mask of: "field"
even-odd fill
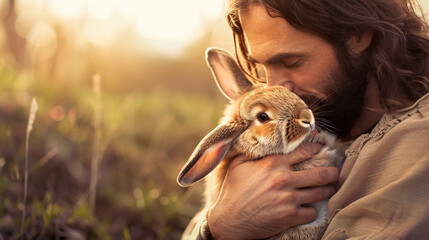
[[[218,91],[204,60],[205,48],[211,45],[208,33],[196,41],[181,58],[169,58],[143,51],[136,52],[131,38],[106,50],[89,44],[76,48],[69,35],[62,33],[62,27],[54,26],[57,36],[55,51],[46,53],[50,45],[31,45],[11,30],[5,21],[2,26],[2,44],[0,62],[0,239],[178,239],[192,216],[200,207],[202,183],[185,189],[175,183],[178,172],[200,139],[216,125],[226,101]],[[37,102],[37,109],[31,131],[27,130],[32,99]]]

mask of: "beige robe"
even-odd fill
[[[330,223],[323,239],[429,239],[429,93],[412,106],[392,114],[386,114],[369,134],[362,135],[354,141],[346,152],[346,160],[341,172],[339,182],[340,189],[329,201],[328,214],[330,218]]]

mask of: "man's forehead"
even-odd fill
[[[241,25],[242,25],[244,38],[248,54],[247,59],[252,62],[274,62],[284,58],[299,57],[317,49],[321,42],[321,37],[305,32],[299,30],[290,25],[284,18],[276,17],[271,17],[262,5],[250,5],[249,11],[239,14]]]

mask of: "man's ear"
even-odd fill
[[[351,53],[355,54],[359,54],[369,47],[370,43],[371,44],[373,37],[373,32],[372,30],[368,30],[362,34],[352,36],[347,42],[348,45],[351,52]]]

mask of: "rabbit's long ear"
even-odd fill
[[[227,52],[223,50],[215,48],[209,48],[206,52],[206,59],[209,66],[221,91],[227,98],[231,99],[235,99],[242,94],[250,90],[253,84],[249,81],[241,70],[234,58]]]
[[[199,180],[208,174],[218,165],[228,152],[230,150],[232,143],[247,127],[247,126],[239,124],[229,123],[231,124],[222,124],[206,135],[196,148],[187,162],[179,174],[177,181],[182,186],[187,186]]]

